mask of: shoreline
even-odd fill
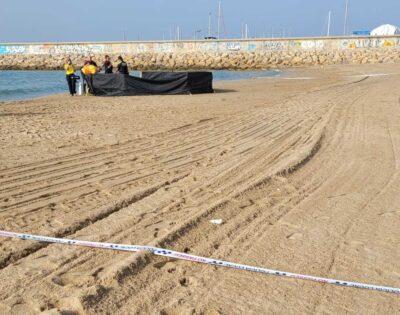
[[[252,77],[252,74],[259,73],[261,76],[261,78],[266,77],[277,77],[286,72],[278,70],[274,70],[242,71],[228,71],[202,70],[205,71],[210,71],[214,73],[214,82],[234,81],[249,80],[253,79],[258,77]],[[52,92],[48,93],[44,92],[42,95],[34,96],[20,96],[16,99],[1,99],[1,89],[0,92],[0,104],[7,102],[24,101],[43,98],[60,94],[61,95],[65,93],[68,94],[67,88],[65,82],[65,92],[57,91]],[[40,70],[36,71],[28,70],[12,70],[8,71],[6,70],[2,72],[14,72],[19,73],[24,72],[28,74],[32,74],[44,72],[48,72],[52,73],[59,72],[64,76],[63,71],[59,70],[55,71],[47,70]],[[248,78],[244,78],[240,77],[244,74],[250,75]],[[136,70],[131,76],[137,74]],[[194,71],[200,71],[199,69]]]

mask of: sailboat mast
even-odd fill
[[[328,24],[327,33],[327,37],[331,36],[330,35],[331,25],[331,11],[329,11],[328,18]]]
[[[348,16],[349,0],[346,0],[345,11],[344,26],[344,34],[342,35],[346,36],[347,34],[347,30]]]
[[[221,15],[221,1],[219,1],[218,10],[218,19],[217,34],[217,38],[220,39],[220,31]]]
[[[211,12],[209,12],[209,16],[208,27],[208,36],[211,37]]]

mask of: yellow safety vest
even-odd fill
[[[85,75],[96,74],[97,70],[97,68],[95,66],[91,65],[85,65],[82,70],[82,71]]]
[[[69,64],[65,64],[64,66],[65,72],[66,70],[66,75],[70,75],[75,73],[75,69],[74,69],[73,65]]]

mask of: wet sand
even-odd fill
[[[293,80],[279,78],[215,83],[216,93],[207,95],[130,97],[112,98],[54,96],[33,100],[0,104],[0,226],[4,230],[86,240],[156,246],[251,265],[325,277],[400,287],[400,209],[400,107],[399,103],[400,67],[393,65],[370,65],[298,69],[287,72]],[[70,312],[74,314],[97,313],[223,314],[264,313],[395,313],[400,311],[399,297],[392,294],[338,287],[297,280],[271,277],[140,254],[132,254],[0,238],[0,313],[25,314]],[[210,224],[211,219],[223,219],[223,225]],[[392,74],[370,77],[365,74]]]

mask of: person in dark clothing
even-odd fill
[[[112,74],[113,72],[113,66],[110,60],[110,58],[107,54],[105,57],[105,60],[103,64],[103,67],[102,72],[103,70],[105,74]]]
[[[64,69],[66,73],[66,78],[68,85],[69,91],[71,96],[74,96],[76,93],[76,84],[75,69],[70,58],[67,58],[65,63],[64,65]]]
[[[126,75],[129,75],[129,72],[127,63],[123,60],[122,56],[119,56],[118,59],[119,65],[118,63],[117,69],[118,73]]]
[[[88,62],[90,63],[88,64],[95,66],[97,69],[98,67],[97,63],[93,60],[94,56],[92,55],[90,55],[89,58]]]

